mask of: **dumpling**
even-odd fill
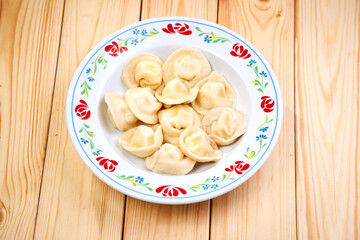
[[[136,56],[128,61],[123,70],[122,79],[124,83],[128,88],[145,87],[149,87],[154,90],[160,86],[162,82],[162,62],[157,56],[149,54],[142,54],[137,56]]]
[[[181,79],[179,78],[175,78],[166,84],[165,86],[163,85],[158,88],[155,93],[156,98],[160,101],[165,104],[174,104],[189,103],[193,101],[196,97],[198,93],[199,89],[199,88],[195,86],[195,87],[191,88],[191,86],[189,82]]]
[[[125,97],[115,94],[110,93],[105,96],[105,101],[108,107],[108,114],[113,126],[118,129],[123,131],[131,128],[135,126],[138,121],[138,118],[132,113],[127,104],[125,100]]]
[[[245,114],[239,111],[226,107],[219,107],[211,110],[207,112],[201,122],[201,127],[217,144],[222,145],[228,145],[232,143],[240,136],[244,133],[247,127],[247,119]]]
[[[199,127],[192,126],[183,131],[180,136],[179,140],[179,144],[180,148],[185,155],[191,159],[199,162],[203,162],[218,161],[222,156],[222,151],[218,149],[218,147],[214,141]]]
[[[192,170],[196,162],[190,159],[183,154],[177,146],[171,144],[165,143],[160,149],[150,156],[146,158],[145,162],[147,168],[155,172],[162,173],[172,174],[177,175],[182,175],[186,174]]]
[[[164,137],[164,141],[175,145],[179,145],[179,137],[182,132],[188,127],[193,126],[200,126],[200,119],[199,115],[195,112],[193,108],[187,105],[177,105],[168,109],[164,109],[159,111],[158,115],[159,117],[159,121],[162,127]]]
[[[123,133],[119,138],[119,143],[124,149],[138,157],[145,157],[149,156],[157,150],[161,145],[163,141],[163,137],[161,127],[159,124],[151,126],[141,125],[137,127],[132,128]]]
[[[163,79],[165,84],[177,77],[186,80],[190,82],[191,86],[195,86],[198,81],[205,77],[209,75],[211,71],[211,67],[206,57],[202,53],[201,51],[191,48],[181,48],[170,55],[164,63],[163,68]]]
[[[216,72],[212,72],[209,76],[200,81],[197,85],[199,88],[199,92],[194,102],[192,102],[192,105],[197,112],[204,114],[211,109],[217,107],[231,107],[235,105],[236,97],[235,93],[232,87],[228,83],[222,75]]]
[[[154,95],[154,91],[149,88],[134,88],[127,90],[125,98],[128,105],[130,109],[138,119],[146,123],[151,124],[155,124],[158,122],[158,118],[157,114],[162,105],[160,102],[158,102]]]

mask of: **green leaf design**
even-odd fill
[[[83,128],[82,127],[79,131],[79,133],[82,133],[83,132]]]
[[[90,126],[84,123],[83,124],[86,128],[90,128]]]
[[[264,93],[262,89],[260,88],[257,89],[257,90],[262,93]]]
[[[197,29],[195,30],[202,32],[198,26],[194,28]]]
[[[259,76],[258,73],[258,68],[257,65],[254,69],[255,74],[258,76]]]
[[[248,155],[246,154],[243,155],[247,158],[248,158]]]
[[[267,122],[268,123],[269,123],[273,121],[273,119],[272,119]]]
[[[257,80],[253,80],[252,82],[256,85],[261,85],[261,83]]]
[[[90,147],[92,150],[96,147],[95,146],[93,142],[89,139]]]
[[[250,148],[248,146],[247,151],[248,152]]]
[[[220,41],[222,39],[217,39],[212,42],[215,43],[216,43]]]
[[[267,87],[268,83],[267,81],[264,86],[264,89]]]

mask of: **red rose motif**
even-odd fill
[[[115,171],[115,169],[118,164],[119,163],[114,160],[111,160],[107,158],[101,157],[96,158],[97,161],[99,161],[100,166],[103,166],[105,170],[109,171],[107,172],[111,172]]]
[[[117,57],[119,52],[122,53],[125,51],[129,50],[128,49],[127,47],[121,46],[119,47],[118,43],[114,41],[113,40],[112,44],[108,45],[105,47],[105,51],[109,53],[109,55],[114,56],[112,57]]]
[[[233,49],[230,53],[232,56],[241,58],[246,59],[252,56],[250,55],[252,54],[249,54],[247,49],[246,49],[241,45],[238,43],[237,43],[233,45]]]
[[[243,174],[243,171],[247,170],[250,166],[249,164],[242,161],[237,161],[236,160],[235,165],[230,165],[230,167],[229,168],[225,168],[225,171],[230,172],[234,170],[235,170],[236,173],[240,175],[241,174]]]
[[[264,96],[260,98],[262,99],[261,105],[261,109],[262,108],[264,112],[268,113],[273,111],[274,110],[273,106],[274,108],[275,103],[273,99],[272,99],[268,96]]]
[[[75,108],[75,112],[77,116],[81,118],[82,120],[86,120],[90,118],[91,113],[86,102],[83,100],[78,101],[80,102]]]
[[[173,186],[171,185],[165,185],[160,187],[159,186],[156,190],[156,193],[162,193],[162,195],[166,197],[166,196],[175,197],[179,195],[179,191],[180,192],[185,195],[186,194],[187,194],[186,190],[182,188]]]
[[[175,23],[175,26],[171,25],[173,24],[169,24],[168,23],[167,28],[163,28],[162,30],[167,33],[171,34],[175,34],[176,32],[183,35],[191,35],[192,33],[192,32],[189,28],[189,27],[186,23],[180,24],[182,23]]]

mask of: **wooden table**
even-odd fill
[[[0,90],[0,122],[1,126],[0,151],[0,239],[239,239],[360,239],[360,126],[360,0],[219,0],[182,1],[148,0],[113,1],[79,0],[1,0],[0,35],[1,39]],[[280,82],[284,103],[284,120],[279,142],[265,165],[247,182],[229,193],[217,198],[196,204],[173,206],[153,204],[127,197],[104,184],[86,167],[77,154],[69,138],[65,120],[65,101],[69,83],[79,63],[98,42],[116,30],[143,19],[174,15],[195,17],[219,23],[237,32],[251,42],[271,64]]]

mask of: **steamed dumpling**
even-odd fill
[[[175,145],[179,145],[179,137],[182,132],[188,127],[193,126],[200,126],[200,119],[199,115],[195,112],[193,108],[187,105],[177,105],[167,109],[160,110],[158,115],[159,117],[159,121],[162,127],[165,142],[167,142]]]
[[[186,157],[180,150],[177,146],[171,144],[165,143],[160,149],[150,156],[146,158],[145,162],[147,168],[155,172],[162,173],[172,174],[177,175],[182,175],[186,174],[191,171],[194,166],[196,162]]]
[[[213,108],[218,107],[231,107],[235,104],[236,98],[235,93],[233,89],[221,74],[214,72],[212,72],[209,76],[200,81],[197,85],[199,88],[199,92],[194,102],[192,102],[192,105],[197,112],[204,114]]]
[[[157,114],[162,105],[160,102],[158,102],[154,95],[154,91],[149,88],[133,88],[128,90],[127,90],[125,98],[128,105],[130,109],[134,114],[137,118],[146,123],[151,124],[155,124],[158,122],[158,118]]]
[[[163,85],[156,91],[155,95],[158,100],[165,104],[174,104],[189,103],[193,101],[196,97],[198,93],[199,89],[199,88],[195,86],[195,87],[191,88],[191,86],[189,82],[181,79],[179,78],[175,78],[166,84],[165,86]]]
[[[217,144],[222,145],[228,145],[232,143],[240,136],[245,132],[247,125],[247,119],[245,114],[241,112],[228,107],[224,108],[225,107],[218,107],[220,108],[215,108],[207,112],[201,122],[201,126],[205,131]]]
[[[154,90],[159,87],[162,82],[162,62],[157,56],[149,54],[142,54],[137,56],[136,56],[128,61],[123,70],[122,79],[125,85],[129,88],[145,87],[149,87]]]
[[[164,63],[163,68],[163,78],[165,85],[172,80],[177,77],[186,80],[190,82],[191,86],[195,86],[198,81],[205,77],[209,75],[211,71],[211,67],[208,61],[201,51],[191,48],[181,48],[170,55]]]
[[[118,129],[124,131],[122,130],[127,130],[135,126],[138,121],[138,118],[132,113],[127,104],[125,100],[125,97],[115,94],[110,93],[105,96],[105,101],[108,107],[108,114],[113,126]]]
[[[161,127],[159,124],[151,126],[141,125],[137,127],[128,130],[122,134],[119,138],[119,143],[124,149],[138,157],[145,157],[149,156],[157,150],[161,145],[163,141],[163,137]]]
[[[222,156],[222,151],[218,149],[218,147],[216,144],[201,128],[192,126],[183,131],[180,136],[179,141],[180,148],[185,155],[191,159],[199,162],[203,162],[218,161]]]

